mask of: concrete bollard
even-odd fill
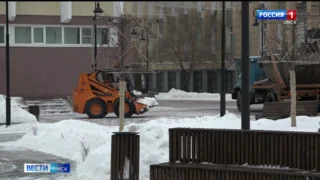
[[[111,156],[111,180],[139,180],[139,169],[140,149],[140,137],[137,133],[133,132],[117,132],[112,135]]]
[[[30,113],[34,115],[37,119],[39,121],[40,110],[39,106],[30,106],[28,107],[29,113]]]

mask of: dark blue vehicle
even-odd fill
[[[266,75],[264,71],[263,67],[261,63],[258,63],[260,57],[258,56],[250,56],[250,82],[250,102],[251,104],[258,103],[264,103],[265,99],[264,95],[259,94],[261,93],[256,93],[256,90],[252,88],[251,87],[254,83],[261,81],[265,81],[266,79]],[[232,98],[237,100],[237,107],[240,112],[241,110],[241,103],[240,105],[241,99],[241,58],[237,58],[235,61],[236,65],[236,73],[238,77],[237,79],[237,83],[233,89]]]

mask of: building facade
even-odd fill
[[[22,96],[32,98],[70,96],[72,90],[77,84],[80,72],[92,72],[93,42],[93,10],[95,6],[94,2],[22,2],[9,2],[9,21],[11,80],[11,91],[13,96]],[[211,52],[209,56],[200,61],[192,73],[189,85],[189,91],[198,92],[219,92],[221,83],[221,15],[222,11],[221,2],[187,2],[168,4],[163,4],[155,2],[125,2],[123,4],[123,13],[145,19],[165,19],[178,13],[187,14],[194,10],[202,17],[215,23],[216,35],[212,37]],[[226,1],[226,75],[225,84],[227,91],[231,92],[233,87],[237,80],[233,60],[241,55],[241,2]],[[149,76],[149,90],[163,92],[174,88],[181,89],[183,74],[179,65],[163,59],[161,63],[155,63],[161,50],[155,48],[152,38],[147,52],[151,64],[157,72]],[[6,59],[5,46],[5,36],[6,32],[5,23],[5,2],[0,2],[0,71],[4,75],[0,75],[0,94],[5,94],[5,63]],[[263,41],[271,31],[267,31],[269,27],[264,26],[264,30],[260,25],[250,27],[250,56],[258,56],[263,46]],[[252,12],[257,8],[262,7],[268,9],[295,9],[300,8],[295,1],[289,2],[252,2],[250,4],[250,25],[254,23],[255,19]],[[106,39],[102,38],[105,31],[98,29],[98,43],[111,52],[117,49],[108,39],[110,35],[110,29]],[[100,6],[105,12],[104,16],[113,16],[118,13],[114,3],[101,1]],[[319,2],[305,2],[306,12],[319,12]],[[133,74],[136,90],[144,89],[141,74]],[[161,24],[151,25],[153,30],[161,31]],[[167,13],[163,16],[164,7]],[[315,21],[314,26],[320,26]]]
[[[56,97],[70,96],[72,89],[77,86],[79,76],[81,72],[88,72],[92,71],[91,67],[93,50],[92,41],[93,32],[92,28],[93,22],[93,11],[95,6],[94,2],[29,2],[9,2],[9,12],[10,58],[11,90],[12,96],[21,96],[29,98]],[[5,2],[0,2],[0,71],[2,74],[0,77],[0,94],[5,94],[5,77],[6,67],[5,39],[6,30],[5,25],[6,21],[5,10]],[[101,7],[107,15],[113,13],[112,2],[101,2]],[[98,28],[98,39],[100,34]],[[105,41],[106,47],[108,42]]]

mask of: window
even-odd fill
[[[0,26],[0,43],[4,43],[4,38],[5,40],[4,36],[5,38],[4,27],[5,26]]]
[[[232,26],[227,26],[226,29],[226,47],[228,51],[231,51],[232,49]]]
[[[15,43],[24,44],[31,44],[31,27],[16,26],[14,30],[15,31],[14,36],[15,34]]]
[[[160,7],[159,12],[159,16],[160,18],[164,18],[164,7]]]
[[[82,28],[82,44],[91,44],[92,42],[92,28]]]
[[[64,43],[67,44],[80,44],[80,28],[74,27],[64,27]]]
[[[46,27],[46,44],[62,44],[62,28],[60,27]]]
[[[153,16],[153,2],[149,2],[148,5],[148,16],[151,17]]]
[[[98,46],[100,43],[100,45],[102,44],[104,45],[109,44],[109,29],[107,28],[98,28],[97,31],[97,42]]]
[[[279,39],[276,39],[280,42],[282,42],[283,36],[283,27],[281,23],[279,23],[277,29],[277,38]],[[281,44],[282,43],[278,43],[278,49],[281,50],[282,49]]]
[[[184,2],[184,15],[186,15],[190,12],[189,11],[190,2]]]
[[[232,8],[232,2],[230,1],[226,1],[225,4],[226,8],[228,9]]]
[[[44,37],[43,39],[44,35],[44,29],[41,27],[37,27],[33,28],[33,42],[36,43],[44,43]]]
[[[138,18],[141,18],[142,16],[142,6],[141,2],[138,2],[138,3],[137,7],[138,5],[137,12],[138,10],[137,14]]]
[[[197,2],[197,12],[200,13],[202,12],[202,2]]]
[[[216,30],[214,29],[212,30],[211,39],[211,51],[212,53],[216,53],[216,41],[217,43],[216,38]]]
[[[110,31],[109,33],[109,37],[110,47],[117,47],[118,43],[118,38],[117,29],[115,28],[110,28],[109,31]]]

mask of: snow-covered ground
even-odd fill
[[[109,179],[110,171],[111,149],[111,134],[118,131],[118,126],[111,126],[107,127],[88,122],[73,120],[66,120],[51,124],[37,124],[32,127],[26,127],[30,131],[19,140],[15,142],[4,143],[0,145],[9,145],[17,147],[22,147],[45,152],[64,157],[76,161],[78,164],[75,170],[68,179],[72,180],[83,179],[100,180],[105,179]],[[220,119],[219,115],[215,116],[209,116],[193,118],[161,118],[140,124],[131,124],[125,127],[124,131],[137,132],[140,134],[140,179],[145,180],[149,179],[149,165],[168,161],[168,129],[175,127],[212,128],[223,128],[240,129],[241,125],[241,120],[234,114],[228,113]],[[257,121],[251,121],[251,129],[279,130],[294,131],[311,131],[315,132],[319,129],[320,117],[311,117],[299,116],[297,119],[297,127],[291,128],[289,118],[275,121],[266,119],[261,119]]]
[[[20,107],[24,104],[21,103],[23,103],[22,98],[18,97],[14,97],[12,98],[11,99],[11,122],[14,123],[37,123],[37,121],[36,117]],[[6,122],[6,105],[5,96],[1,95],[0,96],[0,124],[5,124]],[[4,128],[0,126],[0,129]],[[3,133],[3,131],[0,132],[1,133]]]
[[[204,93],[188,92],[172,88],[169,92],[165,93],[160,93],[157,95],[155,95],[155,98],[161,100],[218,100],[219,102],[220,98],[220,94],[218,93]],[[226,94],[226,101],[235,101],[231,98],[231,94]]]

